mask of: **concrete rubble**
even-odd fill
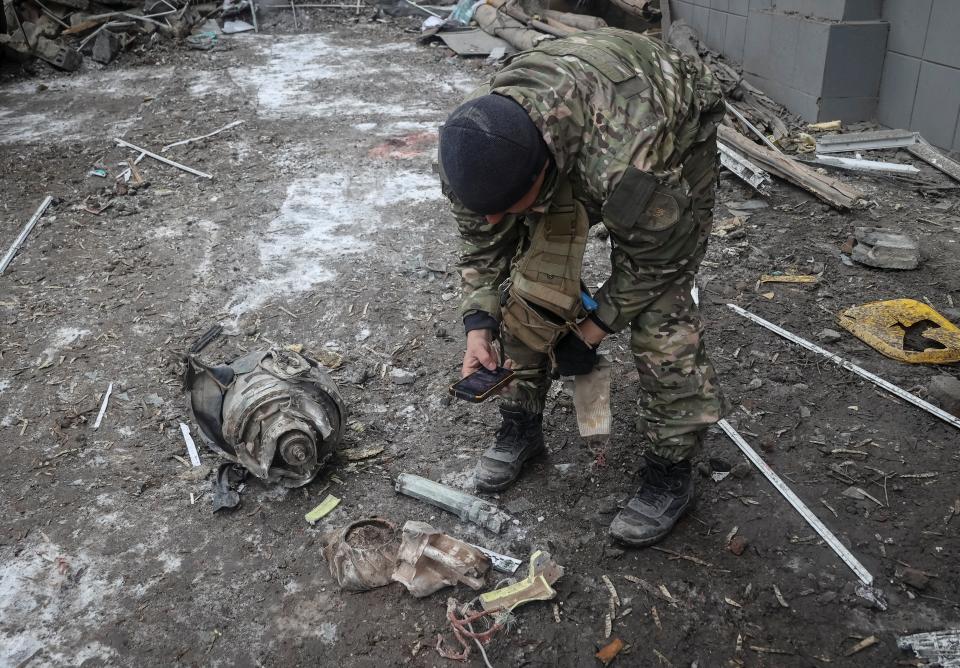
[[[885,269],[898,269],[905,270],[916,269],[920,262],[920,251],[918,241],[914,238],[906,234],[886,231],[881,229],[864,227],[857,227],[854,233],[857,244],[852,248],[851,258],[856,262],[870,266]]]

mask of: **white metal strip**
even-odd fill
[[[3,258],[0,262],[0,276],[4,272],[40,218],[52,202],[53,196],[47,196],[24,227]]]
[[[740,435],[726,420],[719,420],[718,425],[778,491],[851,569],[864,584],[871,585],[873,581],[873,577],[870,573],[805,504],[778,475]]]
[[[768,321],[733,304],[726,305],[736,313],[751,320],[777,334],[809,350],[827,358],[836,364],[866,379],[902,399],[926,411],[960,430],[960,419],[901,388],[858,366],[847,360]]]

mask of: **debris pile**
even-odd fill
[[[213,48],[220,34],[258,29],[256,6],[251,0],[226,0],[222,3],[194,3],[182,0],[7,0],[0,16],[0,56],[14,61],[25,62],[37,58],[63,71],[76,71],[87,57],[100,65],[112,62],[121,52],[151,45],[162,39],[183,40],[192,48],[203,49]],[[217,16],[225,18],[222,30],[212,18]],[[252,25],[236,18],[250,17]]]

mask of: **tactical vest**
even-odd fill
[[[574,198],[569,177],[562,176],[548,212],[536,223],[529,247],[513,268],[510,279],[502,291],[501,315],[503,327],[532,350],[548,354],[553,362],[553,349],[558,340],[571,331],[580,336],[578,324],[587,314],[581,300],[581,270],[589,229],[589,219],[584,205]],[[561,39],[545,42],[533,50],[559,57],[576,57],[588,63],[616,85],[619,93],[631,97],[644,92],[649,85],[646,80],[637,76],[637,72],[602,46]],[[629,44],[629,33],[613,29],[604,29],[593,34],[602,33],[611,45]],[[508,62],[524,56],[528,51],[513,55]]]
[[[560,181],[549,209],[535,224],[529,247],[512,268],[510,280],[503,288],[501,310],[502,326],[532,350],[548,354],[553,360],[553,349],[558,340],[570,331],[579,332],[577,323],[587,315],[581,300],[581,269],[589,231],[589,221],[585,206],[574,198],[570,180],[564,176]]]

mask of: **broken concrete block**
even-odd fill
[[[4,34],[0,34],[0,57],[17,62],[25,62],[33,57],[32,51],[23,39],[21,34],[18,32],[12,35]]]
[[[950,375],[943,374],[934,377],[929,384],[928,391],[929,396],[934,399],[940,408],[956,416],[960,417],[960,379]]]
[[[49,63],[55,67],[67,71],[74,71],[80,67],[83,59],[79,51],[70,47],[65,46],[44,37],[38,37],[36,44],[36,55]]]
[[[96,62],[104,64],[110,63],[115,57],[120,49],[120,41],[119,37],[108,30],[101,30],[95,39],[91,54],[91,58]]]
[[[390,370],[390,379],[395,384],[402,385],[413,384],[416,380],[416,373],[400,368],[395,368]]]
[[[920,257],[918,240],[903,233],[888,232],[875,228],[859,227],[855,229],[854,235],[858,243],[852,250],[851,257],[855,262],[870,266],[887,269],[914,269],[919,265]]]

